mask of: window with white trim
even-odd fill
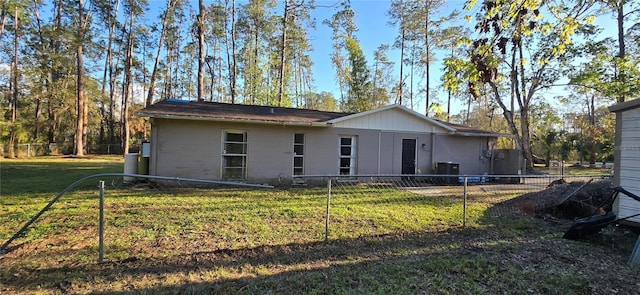
[[[341,136],[339,144],[339,175],[356,175],[356,165],[357,153],[356,136]]]
[[[296,133],[294,134],[293,153],[293,175],[304,175],[304,154],[305,134]]]
[[[222,165],[222,179],[229,180],[246,180],[247,174],[247,133],[242,131],[224,131],[223,138]]]

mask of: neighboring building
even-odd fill
[[[615,142],[614,167],[614,186],[620,186],[632,193],[640,196],[640,99],[636,99],[627,102],[619,103],[610,107],[609,110],[616,113]],[[614,205],[614,210],[618,218],[622,218],[640,213],[640,202],[621,194]],[[640,225],[640,216],[628,219],[636,225]]]
[[[434,174],[437,162],[454,162],[459,164],[459,174],[491,174],[491,150],[500,134],[446,123],[432,119],[399,105],[392,105],[369,111],[355,114],[264,106],[170,100],[156,103],[140,111],[136,115],[150,118],[151,128],[151,153],[149,163],[149,174],[156,175],[197,178],[238,180],[256,183],[290,183],[293,175],[415,174]]]

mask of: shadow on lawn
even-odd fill
[[[94,294],[165,293],[198,293],[221,294],[242,292],[249,293],[299,293],[308,290],[324,293],[335,293],[344,292],[343,288],[374,290],[369,288],[380,284],[379,279],[390,280],[382,284],[418,291],[425,286],[415,277],[432,276],[437,270],[433,259],[477,256],[482,253],[487,244],[492,235],[489,231],[474,229],[454,229],[440,232],[416,232],[332,241],[328,243],[318,242],[298,244],[268,245],[252,248],[228,249],[157,258],[141,258],[131,257],[119,262],[31,270],[28,274],[17,276],[4,272],[2,282],[19,290],[30,290],[34,288],[48,289],[54,292],[79,292],[70,287],[75,284],[89,284],[93,282],[108,282],[122,284],[124,290],[100,292]],[[149,285],[156,285],[171,274],[181,273],[188,277],[193,274],[219,271],[225,269],[219,279],[204,279],[200,282],[135,289],[130,281],[123,284],[122,280],[141,280],[150,276],[156,278]],[[486,259],[479,267],[496,268],[496,263]],[[236,272],[243,272],[243,278],[237,278]],[[265,269],[268,273],[262,273],[255,268]],[[416,281],[407,283],[407,279]]]
[[[481,219],[486,228],[455,228],[443,231],[420,231],[335,240],[328,242],[295,243],[282,245],[265,245],[252,248],[224,249],[164,257],[130,257],[122,261],[49,268],[23,268],[17,277],[13,272],[2,270],[1,283],[12,290],[105,294],[235,294],[240,293],[253,294],[274,293],[278,294],[307,293],[333,294],[339,293],[495,293],[584,294],[590,294],[585,276],[572,275],[585,270],[585,265],[579,256],[572,252],[571,242],[560,239],[564,225],[554,225],[544,228],[545,222],[532,220],[498,219],[487,216]],[[588,265],[597,265],[604,260],[621,260],[626,254],[603,247]],[[556,267],[568,275],[546,271],[551,267]],[[566,249],[566,251],[549,251],[549,249]],[[92,289],[93,281],[98,284]]]

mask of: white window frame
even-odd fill
[[[221,163],[221,179],[230,180],[238,180],[243,181],[247,179],[247,161],[248,147],[247,132],[243,130],[223,130],[222,134]],[[241,157],[241,166],[225,166],[227,157]],[[227,152],[227,144],[241,144],[243,147],[241,153],[233,153]],[[228,140],[228,134],[243,134],[243,141],[241,142]],[[230,177],[227,171],[233,169],[241,169],[241,177]]]
[[[304,175],[305,173],[305,156],[306,150],[305,152],[306,134],[304,133],[294,133],[293,136],[293,153],[292,174],[295,175]],[[302,143],[297,143],[296,140],[296,136],[301,134],[302,138]],[[296,151],[296,147],[298,147],[299,145],[302,149],[302,154],[297,154]],[[301,159],[302,161],[302,165],[300,166],[296,166],[296,159]],[[302,169],[300,173],[296,173],[298,169]]]
[[[341,175],[355,175],[357,171],[357,136],[353,135],[340,135],[338,142],[338,173]],[[342,166],[343,159],[349,159],[349,167],[345,167]],[[347,147],[351,148],[350,149],[350,153],[347,155],[342,153],[342,149]],[[342,139],[350,139],[350,145],[342,145]],[[348,174],[343,172],[344,168],[348,168],[349,170]]]

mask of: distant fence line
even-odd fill
[[[385,215],[386,206],[403,205],[416,208],[428,208],[429,198],[442,198],[448,202],[442,210],[460,210],[457,214],[460,218],[457,224],[462,227],[467,225],[467,208],[474,204],[495,205],[525,194],[539,192],[559,184],[570,183],[610,182],[611,175],[450,175],[427,174],[423,175],[364,175],[346,176],[326,175],[298,176],[294,177],[294,184],[302,186],[315,186],[326,184],[326,194],[325,239],[330,239],[332,227],[350,227],[348,219],[342,220],[340,225],[332,225],[332,210],[348,208],[350,202],[366,202],[371,204],[367,213],[373,218]],[[538,197],[493,208],[490,215],[497,216],[516,213],[535,214],[547,208],[559,205],[572,199],[578,191],[582,190],[583,185],[550,195]],[[598,205],[590,202],[596,198],[590,195],[586,201],[578,200],[581,206],[593,207]],[[356,215],[361,212],[351,212]],[[372,229],[374,235],[376,229]]]
[[[73,153],[73,144],[41,143],[26,143],[22,144],[16,144],[14,147],[15,156],[20,158],[29,157],[69,154]],[[122,154],[122,146],[119,144],[89,144],[86,148],[87,153],[92,154]],[[10,147],[6,144],[0,146],[0,156],[5,156],[9,155]],[[141,146],[137,145],[130,145],[129,152],[137,152]]]

